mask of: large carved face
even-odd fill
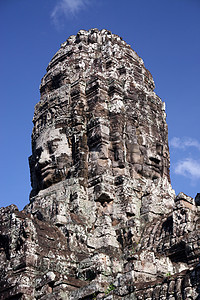
[[[32,186],[36,193],[40,190],[67,178],[72,174],[80,178],[84,184],[93,182],[93,178],[106,174],[110,176],[129,176],[135,179],[144,177],[152,180],[162,177],[169,176],[169,154],[167,142],[167,129],[163,104],[160,98],[153,92],[154,84],[152,76],[145,68],[141,58],[118,37],[107,31],[100,32],[96,29],[88,32],[80,31],[77,36],[71,36],[52,59],[48,67],[47,73],[43,78],[41,84],[41,100],[35,107],[33,138],[33,154],[30,160]],[[53,127],[54,122],[67,126],[71,136],[71,146],[63,130]],[[70,173],[68,169],[74,166]]]
[[[66,178],[69,168],[71,165],[71,149],[69,145],[69,142],[65,134],[61,132],[61,128],[53,128],[51,127],[44,130],[37,139],[33,142],[33,154],[30,158],[30,162],[32,185],[33,188],[36,192],[41,189],[44,189],[57,182]]]

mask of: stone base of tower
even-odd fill
[[[1,265],[1,273],[0,299],[95,299],[199,299],[199,243],[200,233],[199,229],[200,215],[193,199],[181,193],[175,199],[174,208],[166,214],[154,215],[150,222],[146,222],[139,234],[136,230],[137,225],[129,212],[126,222],[108,218],[111,202],[104,205],[97,202],[90,203],[85,199],[69,197],[68,207],[64,206],[62,201],[65,196],[61,193],[63,184],[59,183],[57,193],[50,190],[43,193],[20,213],[15,205],[0,209],[1,233],[0,237],[1,247],[0,261]],[[98,220],[96,219],[95,211],[99,213]],[[50,200],[45,202],[43,196]],[[78,190],[74,189],[74,194]]]

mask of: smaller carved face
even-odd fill
[[[60,132],[59,128],[49,128],[40,134],[40,136],[35,140],[33,154],[30,160],[30,164],[32,177],[32,183],[33,189],[37,190],[44,189],[55,183],[65,179],[69,169],[71,165],[72,157],[71,149],[69,145],[68,140],[65,134]]]
[[[169,150],[167,145],[163,144],[159,143],[161,142],[154,141],[154,143],[150,144],[148,148],[144,147],[141,148],[144,161],[143,167],[141,173],[144,177],[154,179],[156,179],[160,177],[166,176],[170,182],[169,169],[170,164],[169,157]]]
[[[135,177],[137,173],[142,175],[146,178],[148,178],[155,179],[163,176],[164,175],[169,175],[169,156],[167,155],[168,151],[162,144],[155,141],[150,143],[149,140],[144,146],[136,144],[127,143],[127,160],[132,164],[135,171],[134,175]]]
[[[144,168],[143,166],[144,175],[153,179],[162,176],[163,172],[163,146],[160,144],[155,144],[157,145],[153,146],[149,149],[147,149],[147,154],[144,160],[145,164]]]

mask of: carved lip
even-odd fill
[[[48,174],[54,172],[55,168],[56,167],[51,166],[47,166],[41,169],[41,175],[43,179],[48,175],[50,175]]]
[[[147,164],[150,168],[157,172],[160,172],[160,169],[162,167],[156,164]]]

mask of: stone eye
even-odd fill
[[[58,142],[61,140],[59,139],[55,139],[52,141],[48,142],[47,146],[48,144],[48,150],[50,154],[52,154],[56,151],[58,147]]]

